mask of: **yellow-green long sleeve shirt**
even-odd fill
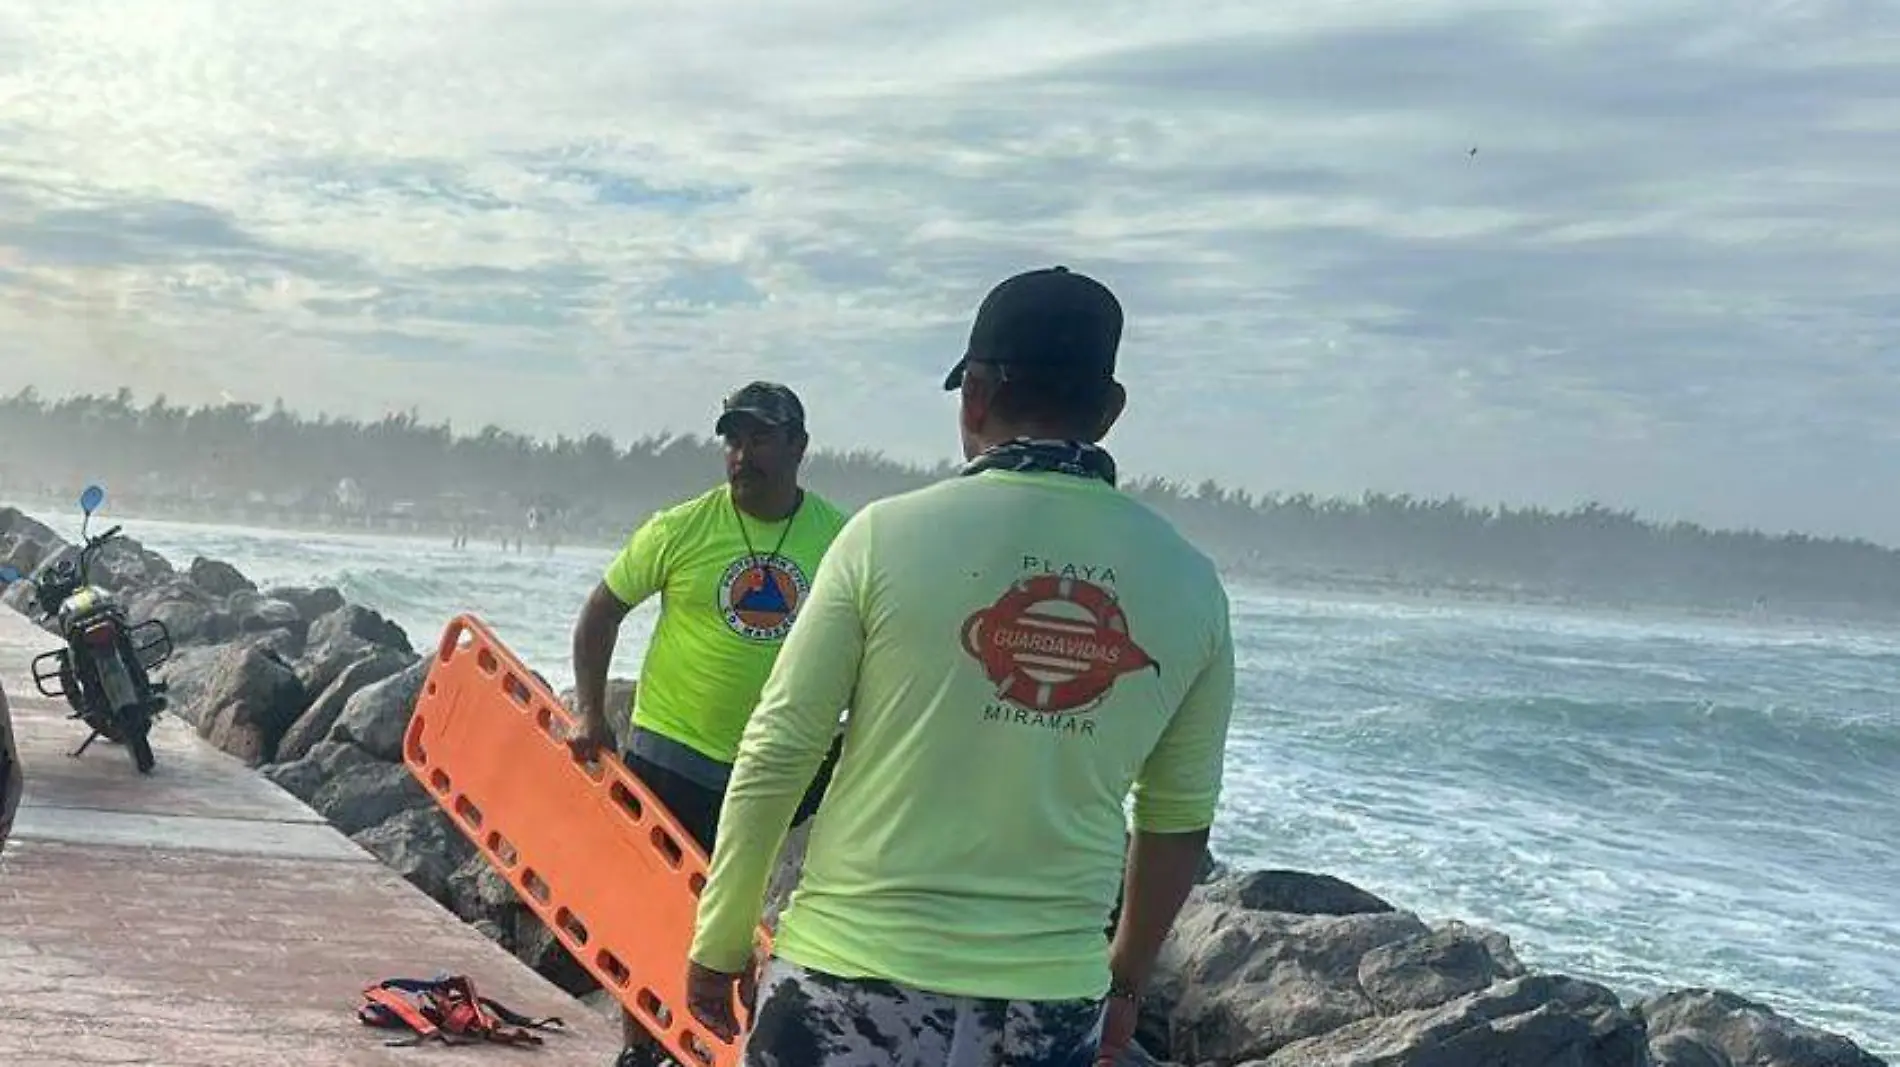
[[[842,710],[849,707],[843,752],[811,830],[800,884],[779,923],[775,949],[791,962],[843,977],[873,976],[946,994],[1022,999],[1099,997],[1108,985],[1105,928],[1122,873],[1129,797],[1138,829],[1181,833],[1208,827],[1215,814],[1234,690],[1234,658],[1227,598],[1214,565],[1149,508],[1105,483],[1062,474],[991,470],[875,502],[847,522],[828,551],[743,733],[700,906],[692,956],[707,967],[737,972],[749,958],[764,891],[793,812],[826,752]]]

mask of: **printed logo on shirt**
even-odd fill
[[[725,572],[719,584],[719,603],[728,627],[747,640],[767,642],[782,639],[789,630],[809,589],[808,579],[797,563],[787,557],[777,554],[765,557],[747,556],[735,561]]]
[[[972,614],[964,623],[961,638],[963,650],[979,663],[996,690],[996,697],[1018,710],[994,709],[984,717],[1073,729],[1076,717],[1093,711],[1122,675],[1160,666],[1131,638],[1126,614],[1110,588],[1067,573],[1045,573],[1019,579],[991,605]]]

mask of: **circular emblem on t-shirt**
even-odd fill
[[[1040,713],[1063,714],[1092,710],[1122,675],[1144,669],[1160,670],[1158,665],[1131,637],[1125,611],[1110,590],[1086,581],[1047,574],[1019,580],[992,604],[968,616],[961,633],[963,650],[981,665],[999,698]]]
[[[719,586],[720,604],[727,625],[740,636],[754,641],[773,641],[785,637],[809,588],[807,577],[797,563],[785,556],[775,554],[767,557],[744,557],[734,562],[724,573]]]

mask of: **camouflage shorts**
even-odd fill
[[[774,958],[762,974],[757,996],[757,1011],[743,1054],[744,1067],[1090,1067],[1099,1033],[1101,1001],[1003,1001],[925,993],[882,980],[836,978]]]

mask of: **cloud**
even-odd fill
[[[181,0],[131,19],[102,0],[25,7],[0,24],[0,66],[12,99],[0,144],[0,385],[166,388],[176,397],[236,394],[352,413],[399,407],[545,432],[702,430],[720,393],[754,375],[784,378],[806,393],[821,442],[934,461],[955,445],[950,401],[935,389],[985,288],[1015,269],[1064,261],[1115,286],[1130,313],[1124,364],[1135,402],[1113,441],[1127,470],[1349,494],[1366,487],[1563,504],[1594,497],[1665,517],[1867,534],[1900,544],[1900,424],[1894,281],[1900,245],[1900,50],[1877,4],[1603,0],[1589,5],[1327,0],[1284,11],[1245,3],[965,4],[926,12],[860,0],[807,0],[783,5],[340,0],[319,10]]]

